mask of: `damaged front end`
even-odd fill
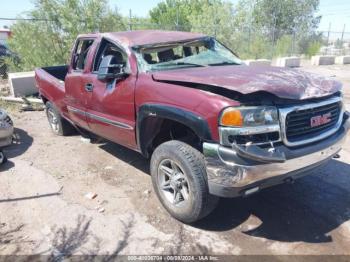
[[[340,151],[350,127],[349,113],[345,112],[340,96],[333,97],[319,101],[290,106],[285,105],[262,107],[252,107],[230,108],[224,110],[219,120],[220,143],[203,143],[203,150],[206,160],[209,189],[211,194],[226,197],[244,196],[258,191],[263,188],[289,181],[308,174],[315,168],[325,163]]]
[[[6,160],[6,158],[2,150],[3,148],[12,144],[14,130],[13,123],[11,119],[6,112],[2,109],[0,109],[0,164],[4,163]]]

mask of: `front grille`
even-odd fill
[[[307,139],[311,137],[316,137],[327,131],[332,129],[336,126],[340,116],[341,112],[341,102],[336,102],[329,104],[297,111],[293,111],[287,114],[285,121],[286,129],[286,137],[289,142],[293,142],[300,141]],[[330,113],[329,122],[327,123],[312,127],[311,124],[311,118],[317,116],[321,116]]]

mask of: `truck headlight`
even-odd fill
[[[272,125],[279,125],[278,112],[276,107],[270,106],[259,106],[255,107],[231,107],[224,110],[221,115],[220,120],[220,126],[243,127],[252,127]]]
[[[278,112],[277,108],[272,106],[258,106],[254,107],[230,107],[225,109],[220,116],[219,123],[220,124],[219,129],[220,143],[223,145],[229,146],[233,143],[240,144],[263,144],[280,141],[281,138],[280,133],[280,126]]]

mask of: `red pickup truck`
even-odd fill
[[[187,223],[201,219],[214,209],[220,197],[247,196],[269,186],[293,180],[322,165],[338,153],[349,129],[349,113],[344,110],[342,101],[341,84],[333,79],[321,77],[293,69],[270,67],[248,67],[234,53],[213,37],[195,33],[158,31],[132,31],[124,32],[80,35],[77,39],[71,55],[71,65],[40,68],[36,70],[36,82],[47,109],[47,116],[52,130],[59,135],[65,135],[75,128],[88,131],[139,152],[146,157],[150,157],[150,168],[154,189],[164,207],[176,218]]]

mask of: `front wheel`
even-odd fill
[[[52,131],[57,135],[65,136],[71,134],[74,130],[73,126],[66,120],[61,116],[58,110],[51,102],[47,102],[46,105],[46,114]]]
[[[179,141],[174,140],[166,142],[157,147],[152,156],[151,161],[151,171],[153,187],[162,204],[171,215],[177,219],[185,223],[192,223],[208,215],[216,206],[218,202],[218,197],[209,194],[204,157],[200,152],[189,145]]]

